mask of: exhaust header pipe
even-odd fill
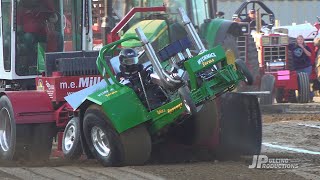
[[[183,82],[180,80],[175,79],[168,74],[168,73],[164,71],[158,58],[151,44],[145,35],[140,27],[139,27],[135,29],[135,30],[138,36],[143,44],[145,50],[147,54],[155,71],[159,77],[160,79],[161,86],[172,89],[173,88],[174,89],[180,86]]]
[[[204,45],[195,29],[190,19],[183,8],[180,7],[178,10],[183,22],[185,29],[187,32],[190,38],[191,38],[196,49],[199,53],[197,54],[205,53],[203,52],[207,51],[207,50]],[[218,69],[216,65],[213,65],[214,69],[216,70]]]
[[[192,39],[193,42],[195,46],[196,50],[200,51],[198,52],[201,53],[202,53],[206,51],[206,49],[195,29],[190,19],[187,15],[184,9],[180,7],[178,10],[181,17],[186,30]]]

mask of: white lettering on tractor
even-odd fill
[[[211,53],[206,55],[205,55],[199,59],[197,60],[199,61],[197,61],[199,65],[203,64],[203,62],[207,61],[209,59],[215,58],[216,56],[216,54],[215,53]]]

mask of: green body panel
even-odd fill
[[[214,47],[215,46],[215,42],[217,35],[218,37],[217,33],[220,27],[223,23],[225,21],[224,19],[216,18],[217,19],[212,19],[212,20],[201,25],[200,32],[200,36],[203,38],[201,39],[205,39],[207,44],[207,48],[210,49]]]
[[[159,47],[163,47],[169,43],[169,39],[168,28],[167,23],[163,20],[144,20],[139,22],[133,26],[128,30],[127,30],[121,38],[121,39],[129,37],[138,37],[136,34],[135,29],[138,27],[142,28],[143,31],[151,43],[158,42]],[[132,40],[121,43],[121,46],[126,47],[136,47],[141,46],[141,42],[136,40]]]
[[[184,110],[185,112],[185,108],[182,104],[182,100],[178,98],[150,112],[146,108],[136,94],[133,89],[125,85],[119,83],[114,76],[111,71],[104,58],[106,54],[112,54],[116,47],[122,43],[127,41],[138,40],[138,37],[127,37],[113,43],[108,44],[101,49],[96,63],[99,71],[102,75],[107,83],[107,87],[96,92],[88,96],[86,99],[102,107],[107,116],[110,120],[116,130],[120,133],[125,131],[142,123],[149,121],[151,126],[149,127],[150,133],[155,133],[157,132],[167,125],[178,119]],[[109,80],[107,77],[108,75],[110,78]],[[110,81],[111,79],[113,83]]]
[[[220,46],[216,46],[216,47],[207,51],[203,53],[193,57],[184,63],[187,70],[192,70],[189,72],[193,72],[196,73],[205,69],[212,67],[212,65],[216,64],[220,62],[226,58],[225,53],[222,47]],[[194,73],[193,75],[195,75]]]
[[[150,116],[152,119],[151,125],[150,130],[149,128],[151,134],[153,134],[157,132],[167,125],[170,124],[176,120],[186,109],[182,102],[183,101],[179,98],[172,101],[150,112]]]
[[[225,59],[225,54],[223,48],[220,46],[218,46],[214,48],[205,52],[194,57],[193,57],[184,63],[184,65],[189,75],[190,79],[191,90],[197,89],[197,73],[204,70],[208,68],[211,68],[213,64],[216,64],[220,62]]]
[[[193,100],[197,105],[208,99],[211,99],[226,91],[229,91],[235,88],[235,87],[240,81],[244,79],[244,76],[231,65],[226,64],[226,57],[223,48],[219,45],[214,48],[209,50],[190,59],[188,61],[184,62],[184,66],[189,75],[192,95],[191,95]],[[212,72],[211,77],[207,79],[200,78],[198,74],[204,72],[208,69],[213,68],[213,65],[218,65],[218,63],[221,63],[222,67],[214,72]]]
[[[181,98],[178,98],[160,107],[149,112],[145,107],[132,89],[126,86],[120,87],[116,85],[112,85],[107,87],[107,89],[103,89],[96,92],[87,97],[87,101],[88,100],[102,107],[106,115],[109,119],[113,125],[117,132],[121,133],[125,131],[142,123],[149,121],[150,124],[149,131],[152,134],[156,133],[167,125],[170,124],[179,118],[180,116],[186,109],[182,102]]]
[[[215,75],[215,77],[208,81],[203,81],[200,87],[196,89],[192,90],[192,95],[191,93],[192,98],[195,103],[195,104],[199,104],[206,100],[211,99],[213,99],[222,93],[229,91],[232,91],[237,85],[240,81],[244,79],[244,76],[238,71],[234,70],[234,69],[233,65],[227,65],[220,69],[219,69]]]
[[[135,92],[130,88],[126,86],[120,87],[114,84],[110,86],[109,85],[106,89],[102,89],[88,96],[87,99],[92,102],[101,106],[114,127],[119,133],[123,132],[128,129],[136,126],[148,120],[149,120],[148,112],[137,96]]]

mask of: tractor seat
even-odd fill
[[[160,61],[164,61],[169,59],[169,58],[173,57],[180,52],[182,52],[192,47],[192,42],[188,39],[190,38],[186,37],[185,38],[178,40],[166,46],[158,52],[158,55],[160,59]]]

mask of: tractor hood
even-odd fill
[[[135,30],[138,27],[140,27],[143,31],[151,43],[153,42],[164,33],[165,33],[167,29],[167,25],[165,21],[166,20],[144,20],[139,22],[133,26],[127,31],[124,34],[121,38],[121,39],[134,36],[137,37]],[[130,40],[132,41],[127,41],[122,43],[121,45],[124,47],[134,47],[141,46],[141,42],[134,40]]]

